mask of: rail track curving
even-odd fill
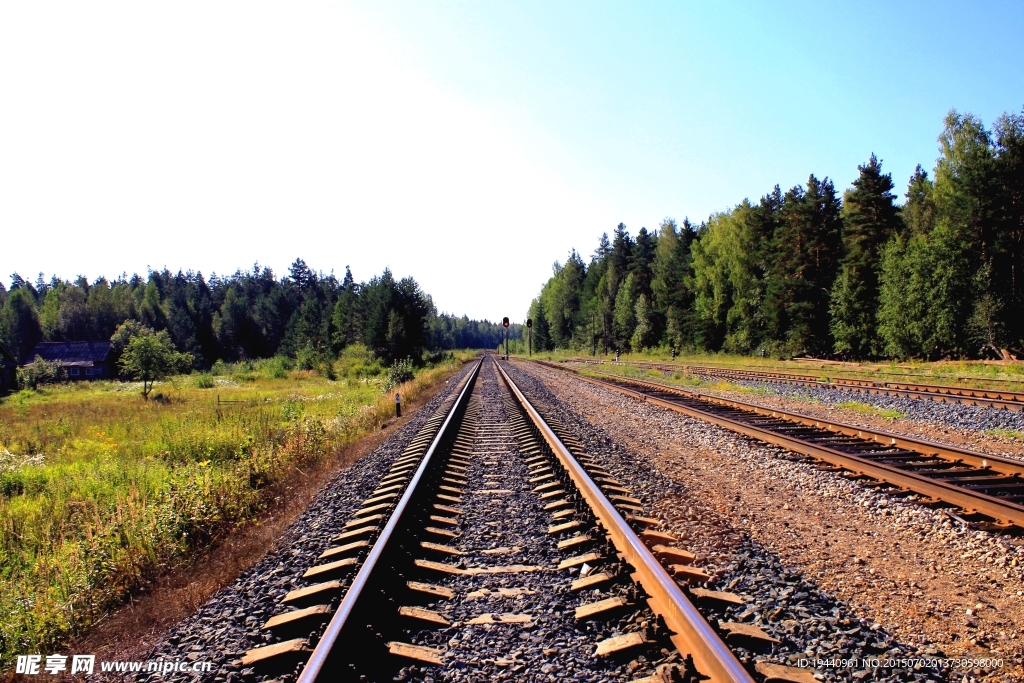
[[[905,436],[714,396],[650,381],[599,373],[589,376],[567,366],[535,360],[546,367],[573,374],[580,379],[687,415],[822,461],[832,467],[847,470],[871,485],[885,484],[923,496],[924,504],[956,506],[965,520],[977,528],[996,530],[1024,529],[1024,461],[982,453]]]
[[[643,681],[812,681],[811,672],[762,661],[741,663],[727,642],[777,642],[753,625],[706,619],[706,605],[737,603],[738,595],[696,587],[711,578],[638,499],[591,455],[564,425],[533,403],[491,355],[478,362],[461,388],[432,415],[329,548],[302,576],[306,584],[285,596],[278,613],[263,625],[278,641],[248,651],[238,664],[247,671],[275,671],[304,683],[329,680],[409,680],[463,665],[474,656],[473,640],[483,632],[508,654],[488,664],[496,677],[515,679],[537,663],[528,650],[558,653],[557,643],[576,643],[576,652],[588,652],[588,676],[636,654],[650,671],[630,670]],[[527,630],[542,625],[543,638]]]

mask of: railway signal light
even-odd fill
[[[505,329],[505,359],[508,360],[509,355],[508,330],[510,323],[509,319],[507,316],[503,318],[502,324]]]
[[[529,356],[532,357],[532,318],[527,318],[526,325],[528,329],[529,349]]]

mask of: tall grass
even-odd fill
[[[287,481],[302,464],[327,459],[341,447],[383,423],[393,413],[393,397],[382,393],[384,369],[357,347],[334,364],[334,382],[312,371],[291,370],[285,358],[216,367],[210,374],[181,377],[158,384],[153,394],[158,400],[144,401],[132,386],[111,382],[82,383],[16,393],[0,402],[0,661],[18,653],[49,651],[90,626],[161,571],[186,562],[236,525],[252,519],[268,504],[267,486]],[[420,372],[397,388],[408,401],[457,367],[455,357]]]

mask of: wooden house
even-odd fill
[[[89,341],[87,342],[42,342],[37,345],[31,355],[33,361],[37,356],[47,361],[56,363],[66,368],[69,380],[76,380],[113,378],[116,374],[111,362],[111,349],[112,345],[110,341]]]

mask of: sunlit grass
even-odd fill
[[[992,429],[984,430],[984,435],[994,436],[1012,440],[1024,440],[1024,432],[1013,430],[998,428]]]
[[[905,417],[905,414],[897,410],[880,408],[865,403],[852,401],[835,404],[837,408],[845,409],[857,412],[862,414],[880,417],[887,419],[899,419]]]
[[[178,377],[157,384],[148,402],[133,385],[114,382],[89,382],[19,392],[0,400],[0,659],[27,652],[44,652],[89,627],[155,574],[196,554],[235,525],[248,522],[266,505],[266,487],[288,480],[302,464],[326,460],[341,447],[382,424],[394,411],[393,393],[383,394],[384,368],[356,348],[335,363],[336,382],[311,372],[290,370],[282,358],[216,367],[211,373]],[[407,402],[457,366],[455,359],[419,372],[415,378],[397,388]]]

